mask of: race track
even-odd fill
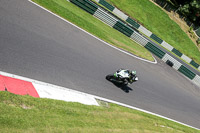
[[[0,71],[6,72],[26,77],[61,86],[84,92],[120,102],[162,115],[195,127],[200,128],[200,88],[194,85],[186,78],[181,74],[165,64],[165,63],[157,59],[158,63],[154,64],[139,60],[133,57],[119,51],[109,46],[71,25],[26,0],[21,0],[17,1],[13,0],[0,1]],[[104,79],[106,75],[116,71],[118,68],[127,68],[136,70],[140,81],[128,86],[131,88],[124,88],[130,91],[127,92]]]

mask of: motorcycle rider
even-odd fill
[[[117,72],[115,74],[117,78],[125,80],[126,84],[128,84],[128,82],[131,83],[135,82],[134,81],[134,79],[136,75],[136,71],[131,71],[127,69],[121,69],[117,70]]]

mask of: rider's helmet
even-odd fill
[[[136,75],[136,71],[131,71],[132,76],[133,75]]]

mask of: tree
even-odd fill
[[[180,13],[189,19],[189,20],[198,25],[200,25],[200,0],[193,0],[189,1],[189,0],[182,6],[181,5],[180,12]]]
[[[189,3],[193,0],[171,0],[171,3],[172,1],[175,5],[180,6],[178,5],[183,5],[187,3]]]

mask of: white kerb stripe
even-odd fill
[[[99,3],[100,0],[94,0],[98,3]]]
[[[196,75],[194,79],[192,81],[198,86],[200,86],[200,76]]]
[[[173,49],[173,47],[169,44],[167,42],[163,41],[161,44],[161,45],[170,51],[174,50]]]
[[[152,32],[151,32],[144,27],[140,25],[141,26],[137,29],[144,34],[149,37],[152,35]]]
[[[114,17],[107,13],[103,10],[100,8],[98,8],[94,14],[93,16],[102,21],[106,24],[112,27],[116,24],[118,20]]]
[[[114,8],[113,13],[121,18],[121,19],[125,20],[129,17],[126,15],[122,12],[116,8]]]
[[[130,38],[132,39],[139,44],[143,46],[145,46],[148,42],[148,40],[147,40],[139,34],[136,32],[134,32],[131,36]]]
[[[187,56],[183,54],[181,57],[183,59],[187,62],[189,63],[193,60],[191,59]]]
[[[175,59],[171,56],[166,53],[164,57],[161,59],[165,62],[167,62],[167,60],[168,60],[174,63],[173,68],[177,70],[181,67],[182,64]]]
[[[51,86],[47,86],[42,84],[32,83],[38,93],[41,99],[42,98],[46,98],[58,100],[61,100],[69,102],[77,102],[88,105],[94,105],[99,106],[99,105],[96,100],[95,98],[90,95],[85,94],[81,93],[78,93],[76,92],[63,89],[59,89]]]

